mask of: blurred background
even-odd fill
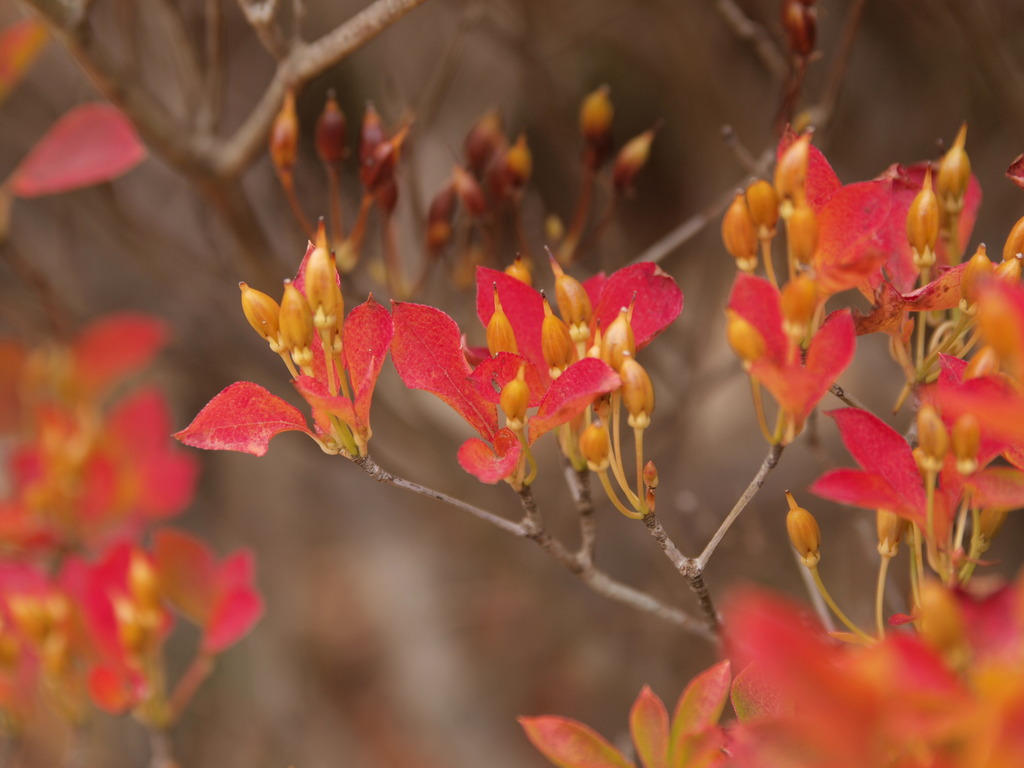
[[[516,724],[516,715],[557,713],[581,719],[625,748],[627,708],[645,682],[671,705],[689,678],[716,658],[713,646],[653,617],[596,596],[540,550],[453,509],[383,486],[298,435],[277,437],[266,457],[203,452],[200,495],[180,522],[224,551],[252,547],[268,611],[251,636],[222,658],[173,735],[181,766],[500,768],[545,765]],[[389,131],[412,122],[398,170],[397,236],[402,267],[415,276],[424,266],[423,225],[430,199],[448,180],[470,126],[488,109],[499,108],[509,137],[526,133],[535,166],[523,203],[525,229],[535,256],[545,242],[545,216],[571,217],[580,185],[579,103],[600,84],[610,85],[617,143],[659,123],[650,159],[599,242],[571,270],[579,278],[631,262],[692,217],[708,214],[707,224],[660,260],[687,297],[681,318],[641,354],[655,382],[657,407],[646,444],[660,471],[658,515],[684,552],[697,554],[755,472],[767,449],[757,429],[746,379],[723,340],[723,309],[735,266],[720,243],[718,204],[751,176],[742,155],[761,156],[773,147],[788,69],[779,0],[692,3],[663,0],[429,0],[357,52],[306,84],[296,99],[302,133],[295,189],[308,214],[326,213],[327,185],[311,139],[328,88],[337,92],[353,146],[366,101],[373,101]],[[241,316],[237,284],[241,279],[273,295],[297,267],[306,245],[264,150],[225,188],[216,189],[152,146],[145,163],[114,183],[63,195],[15,202],[0,259],[0,332],[33,344],[73,330],[108,312],[134,308],[167,320],[175,338],[151,376],[169,392],[178,429],[229,382],[251,380],[298,404],[286,370]],[[818,124],[815,140],[844,182],[871,178],[893,163],[937,158],[967,120],[967,148],[985,196],[973,239],[996,252],[1024,208],[1024,195],[1003,174],[1024,145],[1024,6],[1011,0],[819,2],[816,51],[792,108]],[[825,532],[823,576],[855,618],[870,617],[876,562],[873,515],[821,503],[801,490],[826,467],[848,463],[831,422],[823,419],[791,449],[711,561],[706,580],[719,602],[735,584],[755,582],[805,596],[784,532],[785,488],[817,513]],[[201,51],[211,3],[223,13],[220,134],[237,129],[265,91],[277,66],[233,0],[101,0],[91,4],[88,24],[93,43],[182,122],[197,109],[188,86],[189,58]],[[513,519],[519,503],[509,488],[481,484],[459,469],[454,454],[469,428],[428,394],[406,391],[388,362],[374,401],[372,454],[382,467]],[[0,110],[0,177],[7,174],[59,114],[100,96],[67,48],[54,41]],[[598,564],[618,578],[691,612],[696,602],[644,529],[600,501]],[[866,337],[843,384],[878,413],[887,413],[903,381],[881,338]],[[415,301],[437,305],[459,320],[473,345],[484,343],[472,298],[450,253],[434,264]],[[148,759],[145,739],[131,721],[98,716],[82,764],[137,767]],[[550,528],[574,542],[574,513],[551,445],[544,445],[537,493]],[[381,236],[372,221],[362,263],[345,281],[346,303],[391,298],[381,278]],[[307,0],[303,34],[315,39],[365,7],[361,2]],[[1019,549],[1020,527],[1010,525],[990,555],[1002,562]],[[42,740],[25,753],[26,765],[52,765],[57,746]],[[354,156],[343,178],[348,221],[359,193]],[[0,0],[0,23],[23,17],[29,6]],[[500,246],[502,269],[516,253],[510,236]]]

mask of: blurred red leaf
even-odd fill
[[[584,358],[571,365],[552,383],[539,406],[537,413],[529,421],[529,442],[532,443],[543,434],[557,426],[569,421],[588,407],[597,396],[612,391],[621,385],[621,381],[617,373],[604,362],[595,358]]]
[[[629,718],[630,730],[638,757],[645,768],[669,768],[668,756],[669,748],[669,718],[667,710],[663,702],[649,687],[645,685],[632,706]]]
[[[253,556],[251,552],[244,550],[232,554],[223,561],[218,569],[216,577],[217,592],[205,630],[202,645],[204,652],[214,654],[222,652],[245,636],[263,615],[264,605],[262,598],[253,585]]]
[[[369,431],[370,422],[369,415],[372,395],[384,361],[390,346],[394,330],[391,314],[370,295],[364,303],[352,309],[345,319],[343,340],[345,356],[353,389],[355,415],[358,421],[357,429]]]
[[[88,326],[77,338],[72,349],[75,362],[76,384],[89,392],[99,392],[143,368],[150,363],[167,339],[167,329],[164,322],[143,314],[124,313],[105,316]]]
[[[233,450],[261,456],[267,452],[270,439],[284,431],[299,431],[312,436],[304,417],[298,409],[260,386],[249,382],[235,382],[217,395],[202,409],[189,426],[173,435],[184,444],[210,450]]]
[[[64,114],[33,148],[10,177],[10,188],[14,194],[21,197],[33,197],[64,192],[111,180],[127,172],[144,159],[146,152],[130,122],[115,107],[97,103],[81,105]]]
[[[697,744],[691,737],[701,734],[716,726],[729,696],[731,677],[730,662],[726,660],[715,665],[695,677],[685,688],[676,705],[672,721],[670,753],[672,766],[685,766],[690,762],[686,758]]]
[[[970,502],[980,508],[995,510],[1010,510],[1024,507],[1024,473],[1020,469],[1007,467],[993,467],[975,472],[965,482],[972,493]]]
[[[746,723],[757,719],[774,717],[792,713],[792,702],[785,701],[780,694],[780,687],[765,675],[758,664],[750,663],[734,678],[730,696],[732,706],[740,723]]]
[[[454,409],[488,441],[498,432],[496,405],[483,397],[468,377],[471,371],[462,349],[461,335],[455,322],[442,311],[425,305],[403,302],[394,304],[394,334],[391,344],[392,362],[407,387],[431,392]]]
[[[521,445],[517,436],[507,428],[502,428],[494,435],[492,443],[474,437],[466,441],[459,449],[457,459],[462,468],[483,482],[495,483],[510,475],[517,466],[521,452]]]
[[[19,83],[48,40],[47,30],[42,22],[33,18],[27,18],[9,25],[0,32],[0,102],[2,102]]]
[[[587,726],[576,721],[558,716],[543,716],[539,717],[522,717],[518,719],[531,742],[547,759],[560,768],[634,768],[633,764],[601,736]]]

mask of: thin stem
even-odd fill
[[[750,382],[753,402],[759,426],[766,441],[770,444],[776,443],[771,430],[768,427],[765,415],[759,382],[752,376],[748,376]]]
[[[633,519],[641,519],[645,516],[639,512],[629,508],[621,502],[614,487],[609,480],[607,471],[603,470],[598,473],[601,482],[606,494],[617,510],[627,517]]]
[[[874,640],[849,619],[841,609],[837,605],[826,588],[821,578],[820,574],[816,565],[810,568],[812,574],[816,585],[823,598],[837,618],[853,633],[859,638],[870,643]]]
[[[784,448],[780,443],[771,446],[758,471],[734,506],[706,546],[701,554],[696,560],[697,567],[701,570],[705,568],[715,550],[735,520],[753,498],[763,485],[768,475],[777,465]]]
[[[774,268],[772,257],[771,238],[763,238],[760,240],[762,260],[764,264],[767,277],[772,285],[778,290],[779,286]]]
[[[886,582],[886,577],[889,564],[892,558],[888,555],[882,555],[880,564],[876,589],[875,608],[875,613],[877,633],[879,639],[883,639],[885,635],[884,614],[883,607]]]
[[[683,555],[668,535],[654,513],[650,513],[643,517],[644,523],[667,557],[677,570],[687,581],[688,585],[697,598],[708,627],[716,635],[720,630],[720,621],[712,599],[703,577],[703,568],[698,561]]]
[[[836,382],[830,386],[829,392],[836,397],[849,406],[867,411],[870,410],[855,397]]]
[[[194,659],[177,683],[168,702],[168,708],[171,722],[176,722],[199,687],[214,669],[214,657],[204,653],[199,653]]]

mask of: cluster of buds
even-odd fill
[[[367,105],[360,129],[358,174],[364,190],[353,229],[346,236],[341,191],[341,168],[349,154],[346,140],[347,122],[333,91],[329,91],[315,128],[315,150],[324,167],[329,183],[329,215],[331,248],[337,255],[338,268],[343,272],[351,271],[359,261],[371,212],[375,208],[379,211],[384,231],[384,254],[389,284],[396,294],[404,290],[390,229],[398,194],[395,172],[409,127],[403,127],[390,136],[385,132],[380,115],[371,103]],[[295,94],[289,90],[271,128],[269,142],[270,157],[295,218],[311,240],[316,234],[297,197],[294,182],[294,172],[299,150],[299,126],[295,105]]]

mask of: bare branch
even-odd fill
[[[205,0],[205,33],[204,46],[205,72],[203,105],[197,118],[197,126],[200,131],[210,134],[215,133],[220,124],[223,92],[223,77],[224,73],[223,46],[224,41],[222,0]]]
[[[281,60],[285,58],[288,52],[288,45],[276,19],[277,5],[277,0],[239,0],[239,4],[244,16],[253,29],[264,48],[276,59]]]
[[[716,0],[715,6],[721,16],[736,36],[743,41],[750,44],[756,54],[773,78],[781,79],[785,76],[787,68],[785,58],[765,30],[763,26],[751,20],[733,0]]]
[[[280,108],[287,87],[297,88],[364,45],[426,0],[377,0],[368,7],[312,43],[299,43],[279,65],[274,77],[267,87],[260,101],[236,132],[220,149],[213,161],[216,174],[227,178],[239,174],[262,148],[274,116]]]

